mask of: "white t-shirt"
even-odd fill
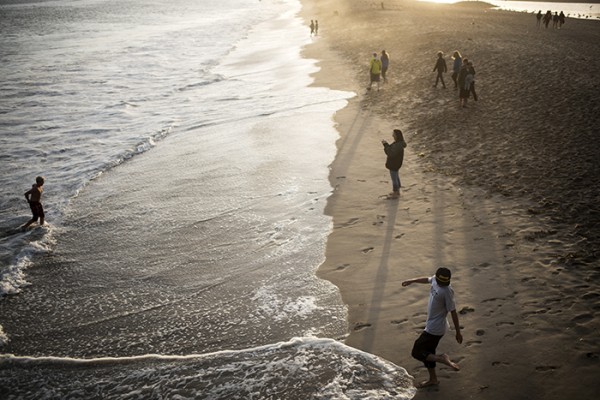
[[[439,286],[434,276],[427,278],[431,284],[430,297],[428,307],[428,314],[425,331],[433,335],[441,336],[445,334],[449,328],[449,324],[447,320],[447,313],[455,310],[454,292],[451,286]]]

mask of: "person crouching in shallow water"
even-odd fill
[[[456,371],[460,370],[459,365],[453,362],[447,354],[436,355],[436,350],[440,340],[447,331],[449,327],[447,316],[449,311],[451,314],[456,333],[456,340],[460,345],[463,340],[454,298],[454,291],[450,285],[451,275],[451,271],[447,268],[440,266],[433,277],[424,277],[407,280],[402,282],[402,286],[405,287],[415,283],[426,284],[430,284],[430,293],[426,325],[424,330],[414,344],[411,355],[416,359],[423,362],[429,373],[429,379],[416,385],[419,388],[436,385],[439,383],[436,372],[436,363],[440,362],[447,365]]]
[[[399,175],[399,170],[403,163],[404,153],[404,149],[407,145],[403,137],[403,135],[400,129],[394,129],[393,134],[394,143],[390,144],[386,140],[382,140],[384,151],[387,156],[385,166],[389,171],[392,182],[392,187],[393,191],[386,197],[389,199],[395,199],[399,198],[400,194],[401,183]]]

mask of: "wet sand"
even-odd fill
[[[440,385],[419,391],[414,398],[541,399],[592,398],[599,392],[600,344],[598,311],[600,307],[599,269],[600,229],[600,147],[595,142],[599,125],[600,22],[569,19],[562,30],[537,29],[533,14],[491,11],[482,3],[442,5],[395,1],[378,2],[355,0],[304,0],[303,18],[320,20],[319,35],[306,50],[306,56],[320,60],[321,69],[314,84],[357,92],[357,97],[335,117],[340,134],[337,156],[329,176],[334,189],[326,210],[334,219],[334,228],[328,240],[326,259],[318,274],[336,284],[349,308],[347,344],[381,356],[406,368],[419,382],[428,376],[423,366],[409,356],[412,344],[424,327],[429,289],[424,284],[402,288],[400,283],[407,278],[432,275],[439,264],[451,267],[464,340],[459,346],[451,330],[437,347],[461,365],[460,373],[443,366],[438,368]],[[461,108],[449,73],[444,76],[449,89],[433,88],[436,73],[432,72],[438,49],[445,52],[449,69],[453,50],[474,61],[479,101],[470,100],[467,109]],[[401,175],[403,185],[401,200],[385,200],[391,184],[380,139],[391,141],[392,128],[403,129],[408,146]],[[391,54],[388,82],[379,90],[367,92],[369,55],[384,48]]]

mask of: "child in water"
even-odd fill
[[[26,223],[23,227],[24,230],[39,219],[40,225],[44,225],[44,221],[45,217],[43,206],[41,202],[41,198],[43,190],[44,178],[39,175],[36,179],[36,183],[31,186],[33,187],[24,194],[30,206],[33,216],[31,220]]]

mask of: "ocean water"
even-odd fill
[[[329,194],[328,167],[335,157],[337,134],[331,117],[355,94],[310,86],[317,61],[301,58],[301,48],[313,41],[298,14],[301,6],[297,0],[92,0],[0,1],[0,91],[0,296],[0,398],[195,398],[228,399],[372,398],[409,399],[415,394],[405,369],[339,343],[346,333],[346,310],[335,287],[314,275],[322,261],[331,221],[323,212]],[[48,226],[19,229],[31,216],[23,195],[38,174],[46,177],[43,200]]]

